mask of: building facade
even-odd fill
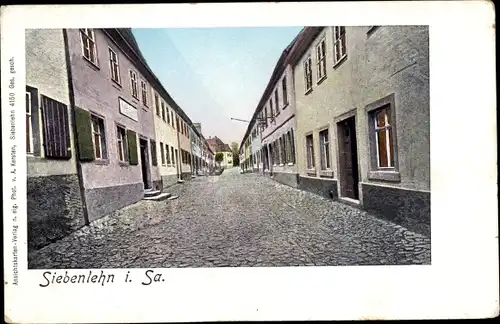
[[[177,155],[179,144],[175,120],[175,111],[167,102],[167,98],[161,96],[158,89],[152,89],[152,104],[154,111],[154,116],[156,136],[156,141],[155,145],[156,149],[156,160],[159,167],[162,184],[162,189],[166,188],[176,183],[179,179],[178,166],[178,159]]]
[[[75,142],[74,112],[71,108],[64,40],[64,35],[62,29],[27,29],[25,35],[26,47],[26,144],[27,166],[27,204],[28,250],[37,249],[65,236],[86,224],[83,214],[84,204],[78,172]]]
[[[264,172],[280,182],[333,199],[360,207],[422,234],[430,235],[430,139],[429,116],[429,31],[427,26],[379,26],[355,27],[330,26],[304,28],[282,54],[254,114],[243,139],[240,154],[247,161],[247,149],[253,141],[249,142],[255,125],[262,124],[261,147]]]
[[[296,152],[295,143],[295,103],[293,69],[289,62],[297,46],[298,40],[302,38],[304,32],[301,32],[282,53],[279,59],[251,120],[243,141],[257,144],[255,148],[251,149],[249,158],[245,156],[252,168],[262,163],[263,173],[270,176],[277,181],[293,187],[298,187],[298,172],[295,159]],[[256,127],[260,130],[260,136],[257,136],[258,131],[254,131]],[[259,150],[261,154],[253,154]]]
[[[67,36],[71,82],[70,88],[74,99],[81,166],[89,222],[120,208],[136,202],[143,198],[145,189],[159,189],[161,177],[158,167],[151,155],[151,148],[155,138],[154,117],[152,107],[148,105],[151,83],[151,78],[146,67],[136,51],[130,45],[124,30],[112,29],[67,29]],[[146,92],[140,90],[145,82]]]
[[[312,29],[311,36],[303,41],[293,60],[296,104],[297,142],[297,158],[300,176],[300,188],[363,207],[415,231],[430,235],[430,142],[429,119],[429,32],[427,26],[389,26],[343,27],[332,26]]]
[[[214,138],[210,137],[207,141],[208,144],[212,152],[216,155],[218,154],[216,153],[221,153],[223,157],[222,161],[218,164],[222,167],[225,168],[232,168],[233,166],[233,154],[231,149],[228,144],[226,144],[216,136]]]
[[[130,28],[106,29],[42,29],[26,31],[26,141],[28,189],[27,197],[28,211],[28,235],[29,249],[38,249],[107,214],[143,199],[147,190],[149,195],[160,193],[162,189],[182,179],[191,178],[193,156],[190,133],[194,127],[190,119],[171,97],[151,70],[142,55]],[[208,149],[203,161],[208,166],[214,157]]]

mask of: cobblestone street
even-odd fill
[[[69,236],[29,255],[29,269],[62,268],[109,268],[263,266],[302,266],[430,264],[430,239],[346,205],[329,201],[318,196],[276,183],[271,179],[253,174],[241,174],[235,169],[226,170],[221,176],[200,177],[169,188],[169,192],[180,197],[170,201],[141,201],[105,217]]]

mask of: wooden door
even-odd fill
[[[354,116],[343,121],[339,125],[339,151],[340,161],[341,183],[341,196],[353,199],[359,199],[358,185],[359,179],[358,175],[357,154],[356,136],[355,127],[355,121]]]

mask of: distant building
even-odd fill
[[[223,159],[221,163],[220,162],[220,166],[225,168],[229,168],[233,167],[233,153],[230,147],[217,137],[215,136],[214,138],[210,137],[207,141],[211,149],[214,153],[214,154],[221,153],[223,154]]]

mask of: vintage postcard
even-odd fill
[[[493,4],[485,1],[366,2],[5,6],[1,12],[2,109],[5,321],[12,323],[64,323],[407,319],[486,318],[498,316],[498,234],[496,177],[495,30]]]

